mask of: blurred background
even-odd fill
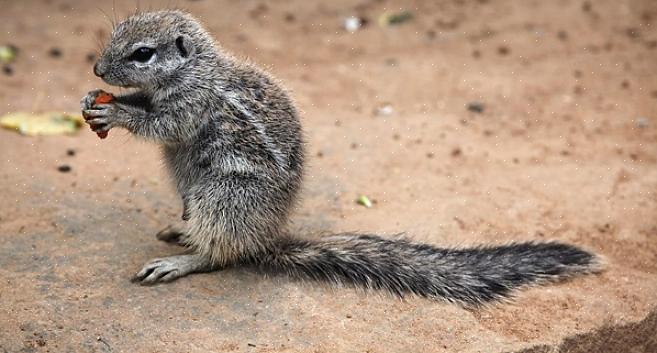
[[[614,345],[596,346],[602,337],[616,337],[625,346],[648,352],[653,325],[657,329],[654,295],[657,281],[657,2],[649,0],[601,1],[501,1],[487,0],[411,1],[362,0],[352,1],[134,1],[0,0],[0,318],[0,347],[7,351],[318,351],[517,351],[545,345],[556,347],[577,334],[592,334],[578,349],[585,351],[614,351]],[[271,278],[241,268],[186,278],[166,286],[142,288],[127,281],[146,259],[182,251],[156,241],[154,233],[179,218],[181,207],[161,167],[158,148],[115,128],[104,141],[76,122],[80,98],[93,88],[119,92],[93,76],[92,65],[114,22],[138,9],[184,8],[203,21],[222,47],[268,70],[288,88],[300,108],[308,144],[308,165],[303,199],[289,227],[312,238],[324,232],[361,230],[393,235],[404,231],[412,239],[441,246],[505,242],[515,240],[558,240],[577,244],[606,256],[611,265],[606,273],[552,287],[533,289],[520,295],[514,304],[479,313],[417,299],[400,302],[382,295]],[[603,324],[613,325],[611,331],[600,331]]]

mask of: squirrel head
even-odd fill
[[[140,88],[144,89],[165,87],[178,82],[177,78],[184,79],[183,73],[194,69],[198,62],[212,57],[214,51],[212,38],[191,15],[180,11],[157,11],[135,14],[118,24],[112,32],[111,37],[94,67],[94,73],[108,84],[116,86]]]

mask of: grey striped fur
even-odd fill
[[[473,305],[507,297],[517,288],[595,271],[599,268],[597,256],[572,246],[558,243],[518,243],[501,246],[460,249],[443,249],[404,240],[387,240],[374,235],[348,234],[329,236],[316,241],[303,240],[285,233],[285,225],[300,190],[304,160],[304,144],[297,111],[288,95],[274,79],[251,64],[239,61],[214,44],[213,39],[193,17],[180,11],[158,11],[134,15],[117,25],[94,70],[109,85],[135,88],[135,93],[119,96],[114,103],[92,107],[96,92],[90,92],[81,102],[84,114],[93,118],[87,122],[107,130],[118,126],[161,145],[166,165],[184,204],[184,227],[159,234],[160,239],[175,239],[190,249],[190,254],[152,260],[134,278],[144,284],[168,281],[195,272],[209,271],[234,264],[254,264],[267,271],[284,272],[293,276],[385,290],[400,296],[409,294]],[[155,54],[145,63],[132,61],[129,56],[140,46],[155,48]]]

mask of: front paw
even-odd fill
[[[81,99],[80,104],[82,112],[83,111],[91,109],[94,107],[96,98],[102,93],[105,91],[98,89],[91,91]]]
[[[90,125],[91,129],[95,132],[103,132],[108,131],[112,128],[117,125],[119,114],[120,113],[118,107],[114,104],[99,104],[92,107],[94,108],[82,110],[82,113],[86,123]]]

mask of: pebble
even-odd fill
[[[348,31],[351,32],[355,32],[361,28],[363,24],[363,22],[361,18],[355,16],[351,16],[347,18],[346,18],[343,23],[343,28]]]
[[[62,53],[61,49],[57,48],[58,47],[54,47],[50,49],[49,54],[51,57],[58,58],[62,56]]]
[[[389,104],[384,104],[377,108],[376,107],[375,114],[378,116],[389,116],[393,114],[395,112],[394,111],[393,107]]]
[[[640,117],[636,119],[635,123],[636,127],[641,128],[645,128],[649,126],[649,120],[645,117]]]
[[[65,164],[63,165],[59,165],[57,169],[59,172],[66,173],[70,172],[72,169],[70,165]]]
[[[477,113],[483,113],[485,106],[483,103],[479,102],[470,102],[469,104],[468,102],[467,108],[469,111]]]

